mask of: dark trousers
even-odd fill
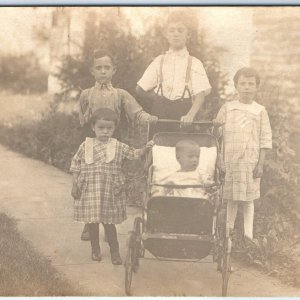
[[[110,247],[110,251],[111,253],[118,252],[119,250],[119,244],[117,238],[117,233],[115,224],[107,224],[101,223],[103,224],[108,243]],[[87,225],[89,229],[92,251],[96,252],[100,251],[99,232],[99,223],[89,223]]]
[[[189,111],[192,106],[192,102],[190,98],[185,99],[181,99],[173,101],[159,95],[156,99],[153,99],[151,111],[151,114],[158,117],[160,119],[176,120],[180,120],[182,116],[186,115]],[[171,123],[169,124],[159,124],[151,126],[149,135],[151,139],[156,132],[177,132],[181,130],[180,125],[181,124]]]

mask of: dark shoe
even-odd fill
[[[122,260],[118,251],[111,253],[111,258],[112,264],[117,265],[122,265]]]
[[[96,252],[92,252],[91,259],[94,261],[101,261],[102,259],[100,251],[94,251]]]
[[[88,229],[86,230],[85,226],[81,235],[81,240],[84,241],[90,241],[90,234]]]

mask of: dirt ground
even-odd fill
[[[18,220],[18,228],[27,239],[31,241],[36,249],[51,260],[53,265],[75,286],[82,288],[88,295],[103,296],[124,296],[124,266],[113,266],[110,261],[108,245],[103,241],[103,229],[101,235],[103,260],[99,263],[90,260],[90,243],[80,241],[82,224],[74,223],[72,219],[72,200],[70,196],[71,176],[46,164],[25,157],[0,146],[0,185],[1,189],[0,204],[1,211]],[[133,279],[133,296],[221,296],[221,276],[216,270],[216,265],[212,263],[211,257],[196,263],[165,262],[152,259],[151,254],[146,254],[145,259],[141,260],[140,269]],[[228,292],[229,296],[239,296],[243,297],[258,296],[300,296],[300,290],[283,284],[271,277],[233,262],[234,271],[230,279]],[[128,220],[118,227],[121,255],[124,259],[126,252],[126,244],[127,234],[131,227],[135,216],[141,214],[137,208],[128,207]]]

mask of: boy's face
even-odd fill
[[[188,32],[186,26],[180,22],[176,22],[172,23],[169,23],[167,28],[166,31],[166,37],[168,41],[170,48],[174,50],[179,50],[185,47],[188,35]]]
[[[97,82],[101,84],[106,84],[111,82],[112,78],[116,71],[116,69],[112,62],[110,57],[106,56],[102,57],[94,60],[94,62],[93,67],[91,72]]]
[[[188,145],[185,149],[181,150],[177,156],[177,159],[181,167],[181,171],[195,171],[199,163],[200,152],[200,148],[196,146]]]
[[[256,82],[256,78],[254,76],[252,77],[247,77],[243,75],[241,75],[238,80],[237,84],[236,89],[239,95],[241,102],[246,103],[251,103],[254,99],[257,93],[258,89]]]
[[[114,121],[98,120],[92,125],[92,129],[95,133],[97,139],[101,142],[107,142],[110,137],[112,137],[113,134],[115,129],[115,125]]]

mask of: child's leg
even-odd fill
[[[239,202],[238,201],[234,201],[228,200],[227,205],[227,220],[229,227],[229,229],[233,229],[234,227],[236,217],[237,213],[238,207]]]
[[[115,224],[104,224],[103,222],[103,226],[104,226],[107,239],[108,243],[110,247],[110,251],[111,255],[112,263],[118,265],[122,264],[122,261],[119,252],[119,244],[117,238],[117,233]]]
[[[92,252],[92,260],[101,261],[101,256],[99,240],[99,223],[89,223],[88,225],[90,236]]]
[[[252,239],[253,239],[253,228],[254,210],[254,202],[252,201],[244,201],[243,204],[244,225],[244,235],[249,238]]]
[[[90,239],[89,228],[88,224],[85,224],[81,235],[81,240],[84,241],[89,241]]]

